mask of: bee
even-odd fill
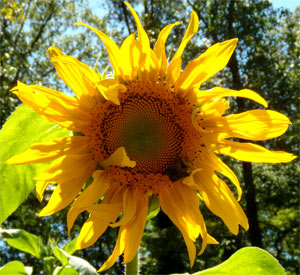
[[[175,182],[181,179],[182,178],[189,176],[189,169],[190,167],[187,160],[178,159],[173,165],[167,168],[166,173],[173,182]]]

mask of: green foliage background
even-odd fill
[[[225,69],[207,83],[203,88],[209,88],[218,85],[230,88],[250,88],[261,94],[269,103],[270,108],[288,115],[293,124],[285,135],[262,144],[274,150],[284,150],[295,154],[299,154],[299,102],[300,10],[299,6],[293,13],[283,9],[276,11],[268,1],[257,0],[233,1],[221,1],[215,0],[199,1],[135,0],[129,2],[136,8],[153,45],[159,32],[165,25],[178,21],[183,23],[174,29],[168,41],[168,55],[172,55],[179,45],[190,17],[191,8],[196,11],[200,20],[199,32],[188,45],[184,54],[184,64],[196,57],[213,43],[235,37],[240,38],[236,54]],[[110,35],[119,45],[128,34],[136,30],[135,24],[129,12],[119,0],[100,1],[74,0],[20,1],[0,0],[0,43],[0,111],[1,126],[20,103],[9,91],[19,80],[28,84],[34,83],[71,93],[58,78],[47,56],[47,48],[53,45],[93,67],[99,55],[98,70],[103,71],[108,61],[103,46],[92,33],[73,25],[77,21],[88,23]],[[238,175],[244,190],[244,195],[241,203],[258,230],[251,232],[241,231],[238,236],[233,236],[218,218],[213,215],[201,204],[201,208],[209,231],[221,244],[216,246],[209,246],[203,255],[197,258],[193,269],[189,268],[187,252],[182,237],[179,232],[162,212],[148,222],[140,249],[141,259],[141,274],[191,273],[214,266],[227,259],[238,249],[250,245],[257,245],[268,251],[277,258],[288,274],[299,274],[299,159],[287,164],[272,165],[256,164],[251,167],[253,179],[253,189],[245,181],[244,166],[239,162],[226,158],[224,159]],[[37,218],[36,215],[47,202],[38,202],[32,190],[34,184],[30,175],[21,178],[26,182],[27,198],[14,213],[7,218],[1,226],[5,229],[16,228],[25,230],[40,237],[44,250],[43,259],[48,257],[58,265],[60,260],[51,257],[50,248],[57,245],[61,247],[68,241],[75,238],[87,216],[86,212],[78,219],[69,238],[66,232],[66,210],[45,218]],[[74,255],[84,258],[98,269],[112,252],[117,234],[114,228],[105,233],[95,245],[82,251],[76,251]],[[10,261],[17,260],[34,267],[34,274],[49,273],[40,259],[15,249],[0,240],[0,267]],[[1,135],[0,139],[1,145],[1,164],[5,161],[8,153],[5,147],[10,148],[10,137]],[[238,111],[244,108],[258,108],[250,102],[238,103],[231,101],[233,110]],[[15,169],[15,178],[1,178],[0,189],[11,180],[19,180],[22,168],[8,168]],[[105,274],[120,274],[123,269],[120,258],[116,265]],[[22,124],[13,126],[19,135],[19,142],[25,147],[30,146],[22,138]],[[42,138],[43,133],[34,132],[34,125],[27,129],[38,139]],[[33,117],[37,124],[44,125],[43,118]],[[4,214],[6,201],[2,201],[0,212]],[[55,131],[48,138],[66,134]],[[35,116],[25,107],[18,107],[28,111],[27,115]],[[46,201],[51,193],[50,188],[46,194]],[[4,166],[0,169],[9,169]],[[254,203],[256,208],[253,212]]]

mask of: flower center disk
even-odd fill
[[[128,91],[120,96],[120,105],[112,105],[108,109],[99,130],[105,135],[104,145],[107,155],[111,154],[119,147],[124,146],[129,157],[137,163],[134,171],[145,173],[164,173],[168,167],[174,163],[181,153],[184,133],[177,120],[176,114],[172,109],[170,100],[159,98],[155,93],[160,92],[156,90],[165,86],[151,84],[133,83],[128,86]]]
[[[167,174],[171,167],[183,159],[191,160],[196,155],[200,144],[199,137],[191,122],[192,107],[187,99],[175,95],[172,88],[160,81],[154,82],[134,81],[127,84],[127,91],[119,95],[120,106],[108,101],[102,104],[96,109],[89,133],[95,157],[99,162],[108,157],[119,147],[124,147],[129,158],[137,162],[135,168],[124,168],[134,173],[147,175],[150,174],[159,174],[163,175]]]

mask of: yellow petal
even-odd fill
[[[121,67],[119,63],[120,57],[120,53],[119,48],[113,40],[108,36],[102,32],[84,23],[78,22],[77,21],[76,25],[80,25],[85,26],[92,30],[97,34],[104,44],[106,48],[107,52],[109,56],[110,62],[111,63],[114,70],[114,74],[117,78],[119,76],[123,77],[123,73],[120,68]]]
[[[106,100],[112,101],[114,103],[118,105],[120,104],[119,97],[118,97],[120,93],[124,93],[127,89],[125,85],[118,83],[120,82],[114,79],[106,79],[101,81],[100,81],[95,84],[97,88]]]
[[[194,243],[188,236],[184,230],[180,230],[183,236],[188,252],[189,257],[190,267],[194,267],[193,266],[196,256],[196,247]],[[180,229],[179,226],[178,228]]]
[[[198,17],[195,11],[192,11],[192,13],[190,21],[187,29],[179,47],[174,56],[172,60],[174,60],[177,58],[181,58],[181,56],[186,46],[189,41],[194,35],[198,31],[199,21]]]
[[[66,154],[84,153],[88,153],[88,144],[89,138],[82,136],[74,136],[72,137],[68,137],[57,139],[50,141],[31,145],[28,150],[18,155],[14,156],[5,162],[8,164],[19,164],[40,163],[47,162],[53,160]]]
[[[248,223],[247,218],[245,214],[227,186],[222,180],[218,178],[216,174],[211,170],[207,170],[205,171],[200,171],[194,175],[194,181],[197,183],[199,191],[203,200],[208,208],[216,215],[220,217],[233,234],[238,235],[239,225],[240,224],[247,230],[249,226]]]
[[[56,188],[52,194],[47,205],[46,205],[38,215],[40,217],[52,215],[52,214],[57,212],[69,205],[72,201],[78,194],[80,191],[82,187],[84,182],[82,181],[77,181],[73,180],[62,184],[58,184]]]
[[[120,213],[121,209],[121,205],[115,204],[104,204],[100,203],[102,204],[95,205],[89,208],[88,210],[91,214],[88,220],[84,224],[81,229],[80,233],[77,240],[76,247],[78,249],[83,249],[88,247],[94,244],[100,236],[104,233],[108,226],[110,222],[114,221]]]
[[[49,89],[45,87],[36,85],[26,85],[18,81],[18,85],[11,90],[14,93],[18,96],[21,101],[30,106],[39,114],[45,117],[50,121],[58,124],[68,129],[75,131],[80,132],[88,126],[90,122],[90,115],[86,112],[81,109],[79,105],[79,102],[76,98],[65,95],[64,93]]]
[[[122,44],[120,50],[120,55],[124,77],[125,82],[126,81],[131,80],[135,80],[138,76],[140,73],[141,68],[144,66],[146,58],[146,54],[142,52],[142,46],[140,42],[136,40],[135,39],[135,33],[133,33],[126,38]]]
[[[138,195],[137,193],[138,201],[136,217],[131,223],[126,226],[126,244],[124,252],[124,263],[127,263],[131,261],[135,256],[138,251],[138,248],[140,244],[144,230],[148,213],[148,201],[143,193],[140,190]]]
[[[190,263],[190,266],[193,266],[195,260],[196,254],[196,249],[194,244],[195,240],[190,237],[188,232],[185,227],[180,220],[181,220],[180,213],[177,212],[176,208],[172,207],[172,205],[170,205],[170,200],[171,202],[173,198],[169,197],[167,193],[167,192],[162,191],[160,194],[160,202],[162,210],[172,221],[176,227],[180,230],[184,238],[188,251]]]
[[[156,55],[158,60],[159,74],[162,79],[165,75],[168,63],[167,60],[165,50],[165,44],[168,37],[173,27],[180,24],[179,22],[175,22],[175,23],[169,25],[163,28],[159,34],[153,50]]]
[[[207,163],[212,169],[222,174],[232,181],[231,182],[235,185],[238,195],[238,200],[240,200],[242,195],[242,190],[238,179],[234,172],[218,157],[213,153],[209,153],[209,160]]]
[[[200,172],[198,171],[202,171],[204,172],[207,170],[212,171],[216,171],[227,177],[235,186],[237,190],[238,194],[238,200],[240,200],[242,195],[242,190],[238,179],[234,172],[218,157],[212,152],[203,149],[201,152],[200,158],[196,160],[194,166],[200,168],[196,168],[194,171],[192,171],[191,175],[183,180],[183,183],[189,186],[194,187],[195,187],[194,179],[194,174]]]
[[[187,200],[183,201],[181,208],[183,209],[185,219],[191,224],[193,224],[192,229],[193,230],[196,237],[197,239],[200,233],[201,237],[202,235],[203,241],[205,244],[206,242],[207,235],[205,223],[202,215],[199,209],[200,206],[199,199],[196,193],[193,189],[181,184],[177,184],[177,186],[175,186],[172,189],[174,197],[178,200],[185,198],[190,198]]]
[[[199,21],[196,12],[192,11],[192,15],[187,29],[185,34],[178,49],[173,57],[167,70],[167,76],[169,76],[169,81],[170,80],[172,80],[171,85],[174,85],[177,80],[178,79],[181,68],[181,57],[184,50],[186,46],[189,41],[194,35],[198,30]],[[176,72],[172,73],[172,69],[173,71],[175,67],[176,71]],[[171,79],[170,77],[171,75],[172,77]],[[172,63],[177,63],[175,64]],[[180,64],[180,69],[179,67]]]
[[[122,167],[134,167],[136,164],[136,162],[129,159],[129,158],[127,155],[124,147],[119,147],[112,155],[103,161],[102,161],[100,165],[101,167],[105,168],[109,166],[114,165]]]
[[[203,113],[203,117],[207,117],[206,118],[211,116],[215,117],[216,116],[222,116],[225,112],[225,111],[229,109],[230,106],[229,105],[228,101],[223,98],[218,98],[205,104],[201,106],[201,113]]]
[[[56,182],[60,182],[60,183],[72,180],[73,179],[77,179],[81,178],[84,181],[91,175],[94,170],[96,166],[96,161],[92,160],[90,154],[66,154],[52,162],[48,168],[41,174],[36,177],[35,180],[43,181],[43,180]]]
[[[221,43],[218,43],[212,46],[204,53],[198,58],[190,62],[186,67],[180,76],[176,84],[175,88],[175,92],[185,94],[186,91],[190,89],[199,88],[202,83],[221,70],[225,67],[229,60],[237,44],[238,39],[232,39]]]
[[[150,42],[147,34],[143,27],[137,14],[130,4],[126,2],[124,2],[130,10],[136,22],[138,33],[138,41],[141,45],[142,53],[146,54],[145,58],[143,55],[139,54],[144,62],[143,66],[140,63],[139,71],[140,69],[141,78],[146,81],[148,80],[153,81],[157,79],[159,67],[157,58],[155,54],[151,49],[150,46]]]
[[[123,215],[121,219],[117,222],[113,224],[110,225],[113,227],[115,227],[129,223],[136,214],[137,210],[138,197],[137,196],[139,195],[137,189],[133,189],[133,190],[127,188],[124,193],[123,200]]]
[[[176,82],[178,77],[179,77],[181,69],[181,58],[176,58],[178,59],[173,59],[171,63],[168,68],[165,79],[168,84],[174,86]]]
[[[87,187],[83,192],[74,202],[68,212],[67,217],[68,230],[68,234],[70,234],[70,231],[78,215],[89,207],[90,207],[101,198],[109,187],[110,183],[106,177],[105,171],[103,170],[98,170],[93,173],[93,180],[92,184]]]
[[[120,186],[117,184],[111,184],[110,188],[106,192],[103,200],[102,203],[107,204],[118,204],[118,203],[122,204],[123,202],[124,194],[127,187],[125,185],[121,186]]]
[[[228,137],[235,137],[253,140],[263,140],[273,138],[282,135],[287,129],[289,124],[291,124],[290,120],[284,115],[275,111],[269,110],[251,110],[238,114],[234,114],[229,116],[223,117],[217,117],[206,119],[204,119],[201,123],[207,130],[211,130],[219,132],[227,132]]]
[[[101,272],[108,269],[115,263],[117,259],[124,251],[126,243],[126,240],[125,242],[127,228],[125,226],[121,226],[119,232],[116,244],[112,254],[111,255],[108,259],[102,266],[98,271],[99,272]]]
[[[143,27],[137,14],[130,4],[126,2],[124,2],[130,10],[136,22],[138,33],[138,39],[140,42],[142,46],[144,52],[148,52],[148,51],[150,48],[150,42],[147,34]]]
[[[110,182],[106,175],[105,170],[97,170],[93,173],[92,178],[93,176],[93,181],[84,191],[74,202],[72,206],[73,207],[79,207],[77,208],[85,207],[89,207],[99,200],[104,194],[110,186]]]
[[[173,183],[172,187],[163,187],[160,191],[159,197],[162,210],[172,221],[178,228],[182,233],[185,239],[189,254],[191,266],[192,266],[195,258],[195,251],[191,242],[195,242],[196,239],[200,234],[203,239],[201,253],[203,252],[207,244],[207,240],[208,236],[205,224],[199,208],[199,201],[197,196],[195,192],[192,188],[186,186],[180,183]],[[210,237],[210,242],[212,239]]]
[[[242,161],[254,162],[275,163],[283,163],[290,162],[297,157],[292,154],[281,151],[271,151],[261,146],[255,144],[249,143],[245,143],[237,142],[229,140],[224,140],[217,145],[215,150],[217,153],[227,155]]]
[[[156,81],[158,77],[159,73],[159,66],[157,58],[155,54],[152,49],[149,49],[149,51],[147,55],[145,60],[145,64],[141,71],[141,78],[145,80],[146,81]]]
[[[192,102],[198,105],[202,105],[208,101],[211,101],[217,98],[224,97],[232,96],[241,97],[253,100],[267,108],[268,104],[260,95],[253,91],[248,89],[244,89],[239,91],[233,90],[228,89],[220,87],[216,87],[212,89],[207,91],[202,90],[194,91],[190,99]]]
[[[60,77],[72,90],[75,94],[87,108],[91,108],[95,105],[95,101],[93,97],[97,100],[100,95],[95,88],[95,83],[101,80],[97,73],[86,65],[75,58],[71,56],[66,55],[57,48],[55,47],[50,47],[48,51],[51,60],[57,72]]]
[[[46,188],[50,183],[46,181],[38,181],[36,184],[35,190],[36,192],[37,197],[41,203],[41,201],[42,201],[44,197],[43,195],[46,189]]]
[[[184,229],[192,241],[195,242],[197,237],[199,236],[199,228],[195,225],[196,221],[192,219],[191,215],[192,211],[188,212],[187,211],[185,203],[186,198],[177,194],[177,190],[173,190],[175,188],[161,189],[160,196],[160,201],[162,209],[169,217],[173,222],[181,225]],[[184,188],[178,185],[181,192]],[[167,195],[169,198],[167,204]],[[178,201],[179,197],[181,200],[180,202]],[[184,193],[182,191],[181,195]]]

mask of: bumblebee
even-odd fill
[[[189,176],[189,172],[188,172],[190,167],[187,161],[180,159],[178,159],[173,165],[167,168],[166,173],[173,182],[175,182],[181,179],[182,178]]]

